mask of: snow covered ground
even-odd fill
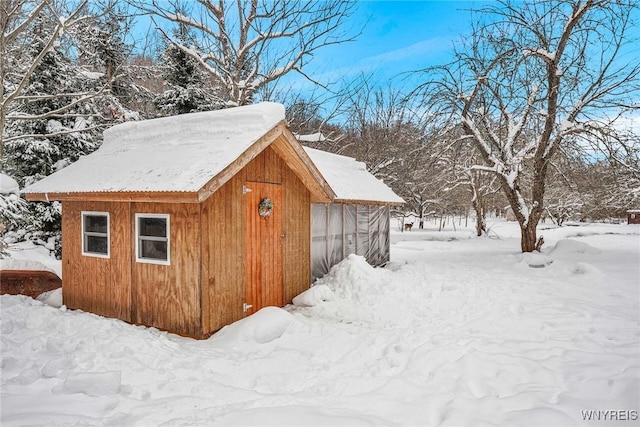
[[[589,224],[544,230],[544,254],[520,254],[517,225],[499,222],[491,226],[492,239],[473,237],[469,229],[454,231],[416,230],[392,234],[391,263],[386,269],[372,269],[360,257],[351,256],[286,309],[267,308],[220,331],[208,340],[197,341],[81,312],[56,308],[22,296],[1,296],[2,426],[45,425],[115,425],[119,426],[178,425],[384,425],[545,425],[637,425],[640,396],[640,226]],[[582,421],[587,416],[601,421]]]

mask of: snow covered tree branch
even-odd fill
[[[7,0],[0,2],[0,73],[2,80],[0,87],[0,142],[1,170],[24,186],[64,167],[96,149],[102,140],[100,131],[115,121],[135,116],[123,106],[127,91],[136,90],[127,78],[128,45],[124,40],[127,20],[114,0],[75,0],[61,1]],[[20,228],[60,240],[60,205],[55,203],[34,203],[25,205],[25,211],[20,220]]]
[[[193,58],[209,73],[219,81],[225,93],[225,101],[231,105],[244,105],[252,102],[252,98],[259,89],[291,72],[297,72],[304,75],[303,70],[318,49],[352,40],[343,27],[356,3],[338,0],[284,0],[280,1],[260,0],[241,0],[229,1],[199,0],[194,4],[177,0],[134,0],[134,4],[145,13],[152,15],[162,33],[174,46]],[[189,28],[196,35],[188,43],[175,37],[165,29],[161,21]]]
[[[453,123],[460,123],[466,135],[482,156],[483,163],[474,168],[495,173],[521,227],[522,251],[534,251],[537,243],[536,227],[544,212],[545,188],[550,162],[560,149],[578,149],[586,138],[590,145],[597,145],[614,157],[621,153],[619,146],[626,145],[624,152],[637,151],[638,139],[621,138],[618,129],[619,119],[640,108],[640,57],[629,31],[639,7],[632,1],[567,0],[526,3],[501,0],[498,5],[484,9],[472,35],[459,46],[453,63],[425,70],[427,81],[414,91],[434,110]]]
[[[0,76],[2,80],[0,87],[0,170],[4,164],[4,149],[7,126],[12,120],[21,118],[14,103],[23,102],[25,90],[30,83],[35,71],[39,68],[47,56],[60,42],[65,33],[89,18],[87,14],[87,0],[75,3],[66,11],[59,10],[52,1],[14,0],[5,0],[0,5]],[[66,111],[84,100],[85,95],[91,97],[103,92],[101,88],[90,94],[86,93],[78,98],[57,94],[44,94],[44,96],[70,100],[68,105],[59,107],[57,112],[43,112],[41,117]],[[36,26],[47,27],[38,34],[42,36],[37,42],[32,39],[37,34],[33,31]]]

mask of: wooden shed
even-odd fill
[[[633,210],[628,210],[626,211],[627,215],[627,223],[630,224],[640,224],[640,209],[631,209]]]
[[[282,306],[310,286],[311,278],[311,205],[332,203],[337,196],[316,165],[286,126],[284,109],[280,104],[263,103],[250,106],[121,124],[105,131],[103,144],[97,151],[25,189],[28,200],[62,200],[63,268],[63,303],[70,308],[83,310],[196,338],[204,338],[226,325],[269,305]]]

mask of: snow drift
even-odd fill
[[[35,425],[451,425],[582,425],[586,411],[617,409],[636,419],[618,424],[635,426],[640,396],[639,270],[639,228],[592,226],[587,236],[564,244],[566,229],[544,231],[550,250],[543,255],[554,261],[543,268],[532,268],[518,255],[518,239],[468,239],[468,231],[458,233],[455,241],[435,241],[430,231],[394,234],[392,269],[372,268],[359,256],[350,256],[285,309],[271,307],[226,328],[206,341],[197,341],[62,307],[57,309],[23,296],[1,296],[2,426]],[[518,234],[517,226],[506,224],[495,232]]]

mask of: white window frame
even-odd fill
[[[171,247],[170,240],[170,214],[144,213],[135,213],[135,246],[136,262],[153,264],[164,265],[170,265],[171,254],[170,247]],[[139,226],[140,218],[161,218],[166,219],[166,231],[167,253],[167,259],[163,260],[151,258],[146,258],[140,257],[140,244],[141,240],[148,240],[165,241],[165,238],[161,238],[150,236],[140,236],[139,231]]]
[[[100,258],[110,258],[110,216],[109,212],[87,211],[81,211],[81,252],[83,256],[97,257]],[[85,231],[85,216],[106,216],[107,220],[107,230],[106,234],[107,242],[107,254],[86,251],[85,237],[89,235],[103,237],[105,237],[105,233],[91,232]]]

